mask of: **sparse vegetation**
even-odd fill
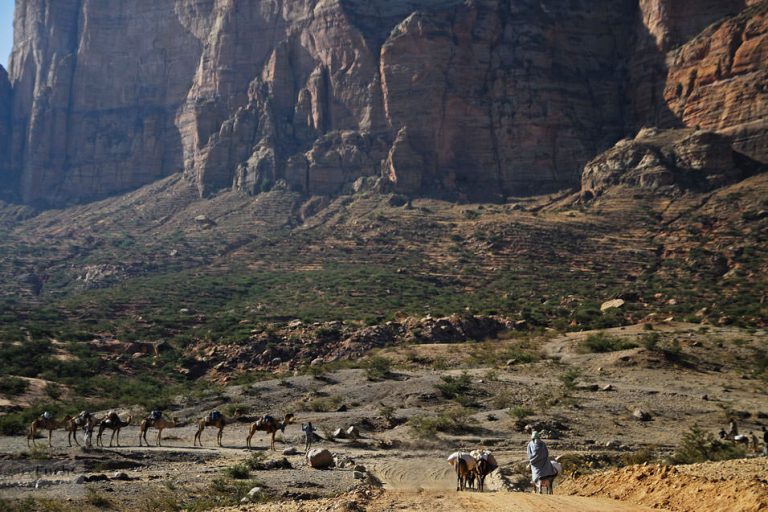
[[[458,434],[465,434],[472,431],[472,427],[469,420],[471,411],[461,406],[455,406],[447,409],[443,414],[433,416],[421,415],[412,417],[408,422],[409,427],[415,436],[428,439],[437,437],[438,432]]]
[[[471,383],[471,379],[468,373],[464,372],[458,377],[448,375],[441,377],[442,383],[437,384],[435,386],[442,395],[444,397],[448,399],[454,399],[465,396],[469,393],[472,388]]]
[[[743,457],[745,454],[744,449],[729,441],[723,441],[716,438],[710,433],[704,432],[698,425],[694,425],[688,432],[684,433],[681,442],[669,460],[674,464],[688,464],[700,462],[724,460]]]
[[[581,376],[581,370],[574,368],[568,370],[564,372],[559,375],[559,379],[561,383],[563,391],[563,394],[567,396],[569,394],[575,389],[578,383],[578,380]]]
[[[100,510],[114,510],[115,506],[113,502],[107,497],[92,488],[88,488],[86,491],[86,502]]]
[[[337,410],[343,402],[343,397],[336,395],[328,397],[318,397],[308,402],[299,404],[303,410],[318,412],[331,412]]]
[[[234,479],[243,480],[250,478],[250,467],[246,464],[238,464],[230,466],[225,469],[225,474],[229,477]]]
[[[392,361],[386,357],[378,356],[373,356],[366,360],[364,367],[366,371],[366,375],[369,380],[379,380],[388,378],[391,375]]]
[[[25,393],[29,386],[29,382],[21,378],[10,376],[0,377],[0,394],[8,397],[12,397]]]
[[[645,446],[638,449],[621,455],[621,465],[632,465],[656,462],[659,458],[656,447],[652,446]]]
[[[519,421],[523,421],[534,414],[534,410],[532,408],[524,406],[516,406],[508,409],[508,414],[513,418]]]
[[[601,332],[590,335],[582,342],[581,347],[584,352],[597,353],[613,352],[614,351],[624,350],[637,347],[637,344],[618,337],[613,337]]]

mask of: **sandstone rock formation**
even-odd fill
[[[768,2],[761,0],[709,0],[702,2],[671,0],[639,0],[641,15],[633,57],[630,62],[630,73],[627,93],[632,104],[631,116],[634,127],[653,126],[664,128],[694,126],[731,135],[736,149],[760,161],[768,161],[768,102],[764,84],[768,83]]]
[[[586,165],[582,177],[582,195],[593,198],[614,185],[624,185],[651,190],[674,192],[684,190],[704,191],[730,183],[745,177],[755,170],[748,159],[734,151],[728,138],[715,133],[690,129],[664,130],[644,129],[633,139],[620,140],[614,147],[595,158]]]
[[[765,145],[766,1],[710,0],[704,3],[666,0],[375,0],[55,0],[17,0],[11,68],[13,134],[4,133],[0,116],[0,147],[9,144],[10,168],[0,172],[25,202],[58,205],[102,197],[146,184],[175,172],[185,172],[203,196],[231,187],[254,195],[281,182],[309,194],[335,194],[361,177],[380,178],[381,187],[400,192],[484,199],[577,184],[585,162],[641,126],[697,125],[731,134],[740,150],[756,158],[765,158]],[[5,95],[0,76],[0,115]]]

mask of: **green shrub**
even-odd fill
[[[250,478],[250,470],[247,464],[238,464],[225,468],[225,474],[231,478],[236,479],[242,480]]]
[[[590,335],[581,343],[581,348],[584,352],[593,353],[603,353],[629,349],[637,347],[635,343],[629,342],[620,338],[607,335],[603,332]]]
[[[643,347],[647,350],[652,351],[656,351],[658,348],[658,344],[661,337],[659,333],[655,332],[653,333],[646,334],[641,337]]]
[[[579,378],[581,375],[581,371],[577,369],[571,369],[566,371],[559,375],[559,380],[560,380],[565,394],[567,394],[575,389]]]
[[[534,411],[532,408],[524,406],[516,406],[509,409],[508,412],[509,415],[517,420],[521,421],[533,415]]]
[[[381,406],[379,409],[379,415],[383,417],[391,426],[395,418],[395,410],[394,406],[381,404]]]
[[[472,389],[470,376],[465,372],[458,377],[454,377],[449,375],[441,377],[443,383],[436,384],[436,387],[445,398],[449,399],[453,399],[461,396],[465,396]]]
[[[364,366],[366,370],[366,375],[369,380],[380,380],[389,377],[391,374],[392,361],[385,357],[379,356],[375,356],[370,358],[365,362]]]

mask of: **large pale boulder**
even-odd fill
[[[333,456],[329,450],[322,448],[314,448],[309,450],[309,451],[306,455],[307,464],[311,467],[318,469],[326,469],[334,466],[334,461]]]

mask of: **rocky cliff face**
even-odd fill
[[[10,118],[12,91],[6,70],[0,65],[0,198],[4,189],[12,188],[13,184],[5,180],[10,177],[8,169],[10,154],[11,124]]]
[[[627,93],[632,103],[631,124],[635,129],[645,126],[668,128],[694,126],[731,135],[736,149],[764,162],[768,160],[768,101],[764,83],[768,83],[768,3],[764,0],[709,0],[696,2],[681,0],[640,0],[640,17],[635,48],[630,64],[630,77]]]
[[[766,68],[764,32],[766,1],[747,9],[741,1],[621,0],[293,0],[18,0],[10,73],[13,86],[11,170],[4,174],[17,180],[23,201],[57,205],[96,198],[139,186],[174,172],[184,171],[204,196],[230,186],[254,194],[284,179],[290,187],[312,194],[334,194],[360,177],[380,178],[379,186],[404,192],[487,198],[577,184],[584,164],[633,129],[645,125],[705,124],[709,129],[733,132],[745,151],[761,156],[765,98],[758,86]],[[710,30],[722,44],[699,48],[713,37],[698,33],[723,16],[731,16]],[[731,115],[703,112],[715,101],[731,104]],[[700,80],[716,60],[721,66],[716,82]],[[694,70],[697,77],[677,96],[677,84]]]

